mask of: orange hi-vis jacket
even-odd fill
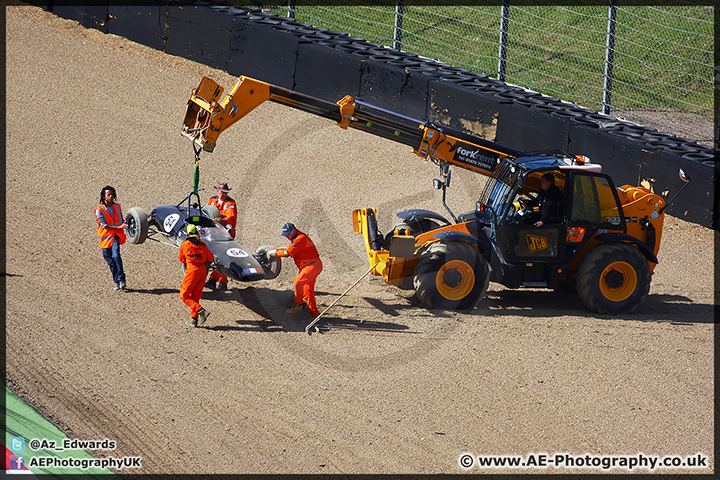
[[[101,248],[111,248],[113,244],[116,234],[119,239],[120,245],[125,244],[126,238],[124,229],[120,229],[106,228],[120,226],[123,222],[120,204],[114,203],[109,211],[105,204],[100,204],[95,210],[95,214],[98,225],[98,232]]]
[[[303,267],[319,257],[319,254],[312,240],[304,233],[299,231],[296,237],[292,239],[289,247],[285,249],[277,249],[277,257],[284,257],[291,256],[299,269],[302,269]]]
[[[235,200],[229,197],[220,205],[216,196],[212,196],[208,201],[208,205],[213,205],[217,207],[220,212],[222,219],[219,223],[220,223],[224,226],[230,225],[231,228],[228,230],[232,238],[235,238],[235,232],[237,221],[237,209]]]

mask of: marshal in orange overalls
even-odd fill
[[[299,270],[299,272],[294,281],[294,288],[295,304],[302,305],[304,300],[312,317],[318,316],[319,312],[316,305],[316,301],[314,291],[316,279],[323,269],[323,265],[320,259],[319,254],[313,242],[306,234],[295,229],[296,236],[290,239],[291,243],[289,247],[285,249],[278,249],[276,253],[278,257],[292,257]]]
[[[179,295],[183,302],[187,304],[191,310],[191,316],[195,321],[198,317],[198,312],[203,309],[199,303],[200,298],[201,298],[207,272],[205,262],[213,262],[214,256],[205,243],[198,237],[194,235],[188,235],[187,239],[181,245],[179,255],[179,261],[186,264],[185,275],[181,287]]]
[[[233,239],[235,239],[237,219],[237,208],[235,200],[227,195],[228,191],[231,190],[226,183],[219,183],[216,187],[219,195],[211,197],[208,201],[207,205],[212,205],[217,207],[221,216],[219,223],[226,228]],[[226,275],[218,271],[214,271],[210,273],[210,279],[216,282],[224,289],[227,287],[228,279]],[[208,286],[212,287],[212,281]]]

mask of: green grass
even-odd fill
[[[613,88],[613,109],[668,109],[713,114],[713,8],[700,6],[624,6],[618,7]],[[595,109],[602,108],[607,20],[608,11],[606,6],[541,7],[511,6],[506,81]],[[497,78],[500,6],[417,6],[406,3],[403,30],[403,50]],[[320,27],[345,32],[382,45],[392,46],[395,2],[380,2],[372,6],[345,4],[338,0],[334,6],[311,6],[308,1],[297,7],[296,19]],[[287,16],[287,7],[266,8],[266,12]]]

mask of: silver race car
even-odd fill
[[[188,225],[193,224],[197,226],[197,231],[215,257],[209,268],[219,271],[238,282],[246,282],[276,278],[281,270],[281,260],[276,257],[269,261],[265,253],[276,248],[272,246],[262,246],[254,253],[250,253],[235,242],[226,229],[212,219],[221,217],[217,207],[210,205],[200,206],[199,194],[195,191],[191,193],[177,205],[166,205],[155,207],[147,214],[141,207],[135,207],[128,210],[126,216],[128,242],[139,245],[149,239],[179,247],[186,238]],[[191,203],[193,197],[197,200]]]

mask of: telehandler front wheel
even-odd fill
[[[578,269],[576,284],[578,294],[585,305],[593,311],[603,314],[616,314],[635,311],[642,302],[649,291],[651,280],[651,272],[647,260],[637,248],[623,243],[599,245],[588,253]]]
[[[488,265],[478,249],[470,243],[462,241],[446,242],[439,242],[431,245],[418,261],[415,268],[414,285],[417,297],[430,309],[463,310],[471,310],[483,297],[488,287],[489,281],[489,270]]]

